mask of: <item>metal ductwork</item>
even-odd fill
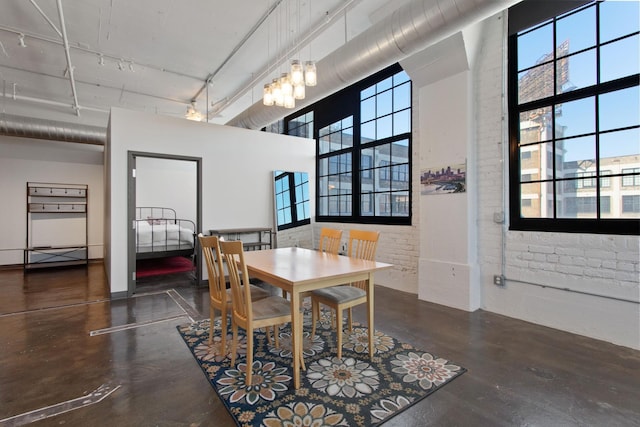
[[[296,106],[300,108],[311,104],[380,70],[434,44],[452,35],[470,25],[487,18],[522,0],[415,0],[397,10],[318,62],[318,86],[306,88],[306,98]],[[229,121],[226,125],[254,129],[259,129],[289,114],[292,111],[280,107],[264,105],[259,101]]]
[[[81,125],[48,120],[0,114],[0,135],[19,137],[89,144],[102,145],[106,144],[106,128],[86,125]]]

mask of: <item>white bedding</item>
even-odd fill
[[[179,246],[183,248],[188,248],[193,247],[193,230],[172,223],[151,225],[146,221],[137,221],[136,245],[140,248],[146,248],[153,247],[159,250],[166,246]]]

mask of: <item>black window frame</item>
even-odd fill
[[[509,174],[510,230],[630,235],[640,235],[640,220],[636,218],[612,218],[599,216],[604,213],[598,207],[598,218],[562,218],[560,211],[565,210],[563,206],[554,206],[554,218],[522,217],[520,174],[519,116],[521,112],[529,111],[539,108],[551,107],[552,111],[555,105],[601,95],[619,90],[640,86],[640,73],[601,83],[598,81],[595,85],[556,94],[539,99],[518,104],[518,62],[517,41],[518,33],[537,26],[566,13],[574,13],[590,7],[597,7],[599,12],[599,1],[567,1],[543,2],[532,0],[526,0],[509,9],[508,62],[508,105],[509,127]],[[622,181],[624,174],[597,174],[592,180],[618,178]],[[555,169],[556,157],[554,155],[552,180],[540,180],[540,185],[550,182],[555,184],[561,182],[562,178],[555,178]],[[596,49],[617,39],[602,44],[597,33]],[[596,201],[600,204],[600,186],[595,186],[597,193]],[[554,131],[549,141],[554,145],[557,140]],[[599,138],[602,132],[596,127],[595,138]],[[555,66],[557,60],[555,50],[552,62]],[[596,151],[596,162],[600,162],[598,151]],[[557,45],[554,31],[554,45]],[[599,24],[595,28],[599,34]],[[596,65],[598,74],[600,68]],[[629,129],[634,129],[639,126],[634,126]]]
[[[408,173],[409,179],[407,191],[408,195],[408,214],[404,216],[374,216],[361,212],[362,202],[363,197],[369,197],[369,193],[361,193],[361,182],[372,179],[371,175],[374,171],[361,171],[360,117],[361,111],[361,91],[402,71],[402,67],[396,63],[317,102],[284,118],[285,125],[284,133],[288,133],[289,121],[313,110],[313,137],[316,141],[316,191],[315,222],[354,223],[396,225],[411,225],[413,200],[412,191],[412,122],[410,132],[374,141],[365,147],[369,148],[372,146],[383,145],[406,140],[408,144]],[[351,179],[351,215],[319,215],[320,203],[319,161],[323,157],[320,153],[319,130],[331,124],[350,116],[353,116],[353,147],[347,147],[338,151],[331,151],[331,155],[345,154],[349,152],[353,153],[351,157],[352,166]],[[409,78],[410,92],[410,110],[413,106],[412,82]]]

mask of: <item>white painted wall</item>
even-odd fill
[[[315,170],[315,146],[312,140],[166,117],[114,108],[111,113],[110,124],[110,137],[106,149],[109,178],[106,193],[110,224],[104,226],[107,230],[105,261],[108,270],[112,294],[127,291],[127,151],[169,154],[202,158],[203,210],[202,231],[217,228],[273,227],[273,200],[272,179],[274,170]],[[314,199],[315,177],[310,174],[312,208]]]
[[[469,228],[469,218],[473,213],[468,200],[473,189],[473,175],[467,176],[467,185],[472,184],[465,193],[437,195],[420,195],[421,212],[420,276],[418,297],[422,299],[470,311],[477,310],[480,306],[478,286],[470,272],[475,269],[475,249],[470,245],[475,228]],[[420,118],[420,169],[423,170],[467,163],[471,124],[469,115],[470,97],[469,71],[463,71],[419,88]]]
[[[168,159],[137,156],[136,161],[136,207],[167,207],[176,210],[176,218],[197,222],[197,173],[196,162],[186,160]]]
[[[470,311],[479,308],[481,303],[476,249],[477,231],[475,225],[475,138],[473,130],[473,117],[472,81],[465,47],[469,40],[459,32],[401,62],[403,66],[412,79],[414,94],[414,144],[419,150],[419,160],[412,165],[417,174],[414,178],[413,185],[417,190],[414,206],[419,206],[419,257],[418,298]],[[420,171],[456,165],[466,163],[467,175],[467,193],[439,195],[420,195]]]
[[[26,243],[26,183],[30,181],[70,184],[87,184],[89,189],[88,208],[88,231],[89,259],[102,258],[103,228],[103,149],[99,146],[0,136],[0,201],[0,265],[14,265],[23,263],[23,249]],[[59,222],[63,227],[42,230],[45,234],[38,236],[60,244],[84,241],[83,236],[78,235],[78,227],[73,227],[73,222]],[[79,228],[83,233],[84,223]],[[72,229],[63,228],[68,224]]]

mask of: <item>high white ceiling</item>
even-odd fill
[[[1,0],[0,5],[0,113],[106,127],[110,106],[182,117],[193,99],[201,112],[209,111],[210,122],[224,124],[261,98],[263,85],[281,73],[291,58],[319,60],[404,4],[406,0],[233,0]],[[64,40],[65,32],[69,48],[68,55],[74,73],[70,79]],[[300,45],[294,54],[282,54],[295,45]]]

